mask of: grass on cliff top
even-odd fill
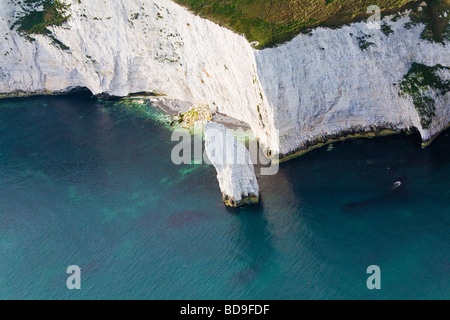
[[[447,40],[450,40],[450,0],[427,0],[428,5],[423,15],[419,20],[425,22],[426,27],[421,37],[424,39],[432,40],[433,41],[442,43]]]
[[[384,13],[393,13],[406,6],[419,3],[422,1],[402,0],[173,0],[176,2],[187,7],[196,13],[238,33],[244,33],[249,42],[258,41],[258,48],[271,47],[289,40],[298,34],[312,28],[320,26],[335,27],[368,18],[371,14],[366,13],[369,6],[376,5],[380,7]],[[427,3],[438,2],[438,6],[450,2],[450,0],[428,0]],[[435,26],[432,31],[438,31],[443,26]]]

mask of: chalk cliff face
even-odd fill
[[[323,136],[335,136],[347,132],[357,130],[391,129],[397,131],[414,127],[419,130],[424,140],[429,140],[450,122],[450,92],[440,95],[430,90],[429,95],[436,103],[436,112],[431,126],[427,129],[422,127],[420,117],[411,98],[401,94],[400,84],[414,62],[430,66],[441,65],[450,67],[450,46],[420,39],[424,26],[418,25],[408,29],[404,26],[411,20],[406,16],[393,23],[389,18],[384,21],[393,32],[388,35],[377,29],[370,30],[365,23],[358,23],[335,30],[318,28],[309,35],[300,35],[290,42],[276,48],[256,52],[259,78],[273,113],[273,126],[280,130],[280,152],[285,155]],[[448,72],[440,75],[443,81],[450,81]]]
[[[125,96],[131,93],[146,91],[165,95],[169,98],[209,105],[223,113],[252,124],[258,117],[256,106],[265,104],[260,94],[254,51],[245,38],[202,18],[196,16],[169,0],[122,0],[108,1],[92,0],[86,1],[62,0],[70,6],[71,18],[63,27],[51,27],[53,35],[70,50],[62,50],[46,36],[33,35],[36,41],[31,42],[9,28],[14,21],[13,16],[21,11],[19,6],[7,1],[0,1],[0,95],[16,95],[20,93],[49,93],[65,91],[78,87],[87,87],[95,95],[103,93],[118,96]]]
[[[209,159],[216,169],[220,188],[222,192],[225,204],[231,207],[237,207],[246,204],[253,204],[259,202],[259,186],[254,171],[254,167],[249,152],[244,145],[236,140],[231,131],[221,124],[210,122],[205,124],[204,128],[205,138],[205,149]]]
[[[414,61],[429,66],[450,66],[450,46],[419,39],[424,26],[420,24],[404,27],[410,19],[406,16],[393,23],[388,17],[384,20],[394,32],[386,36],[381,30],[370,30],[365,23],[357,23],[334,30],[319,28],[306,35],[300,35],[293,40],[276,48],[257,51],[242,37],[209,21],[196,16],[169,0],[141,0],[91,1],[65,0],[70,6],[71,17],[65,26],[52,28],[53,36],[70,49],[64,50],[57,46],[46,36],[34,36],[36,40],[31,42],[10,29],[15,13],[20,13],[20,7],[8,1],[0,1],[0,96],[14,96],[22,94],[64,92],[76,87],[86,87],[96,94],[104,93],[117,96],[144,91],[164,94],[169,98],[209,105],[214,109],[248,123],[263,146],[273,153],[289,154],[316,142],[323,136],[338,136],[344,132],[390,129],[397,131],[417,127],[424,140],[428,140],[450,123],[450,94],[431,91],[426,94],[435,100],[436,110],[429,128],[421,127],[421,117],[410,96],[400,94],[399,85]],[[438,72],[444,82],[449,80],[449,70],[442,70]]]

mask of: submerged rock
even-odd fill
[[[223,196],[223,200],[227,206],[234,207],[238,207],[245,204],[254,204],[259,202],[259,186],[255,175],[254,168],[249,152],[244,145],[236,140],[229,129],[221,124],[209,122],[205,124],[204,130],[205,132],[205,147],[208,158],[215,167],[217,172],[217,177]]]

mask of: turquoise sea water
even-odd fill
[[[158,112],[95,99],[85,95],[61,97],[41,97],[0,101],[0,299],[434,299],[450,299],[450,214],[450,138],[447,130],[429,148],[421,149],[419,137],[402,135],[366,140],[354,140],[335,144],[333,150],[321,149],[283,164],[278,175],[259,179],[263,202],[260,206],[231,210],[223,206],[214,167],[206,165],[174,166],[169,157],[176,142],[170,142],[171,133],[159,119],[163,117]],[[66,285],[68,265],[82,266],[81,290],[68,290]],[[377,264],[381,270],[381,290],[368,290],[366,268]],[[404,182],[398,190],[391,190],[396,180]]]

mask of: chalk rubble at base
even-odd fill
[[[205,147],[208,158],[216,169],[220,188],[222,192],[224,201],[227,206],[236,207],[246,204],[253,204],[259,202],[259,186],[255,175],[254,168],[249,152],[243,144],[236,140],[231,131],[221,124],[209,122],[204,125],[205,139]]]

